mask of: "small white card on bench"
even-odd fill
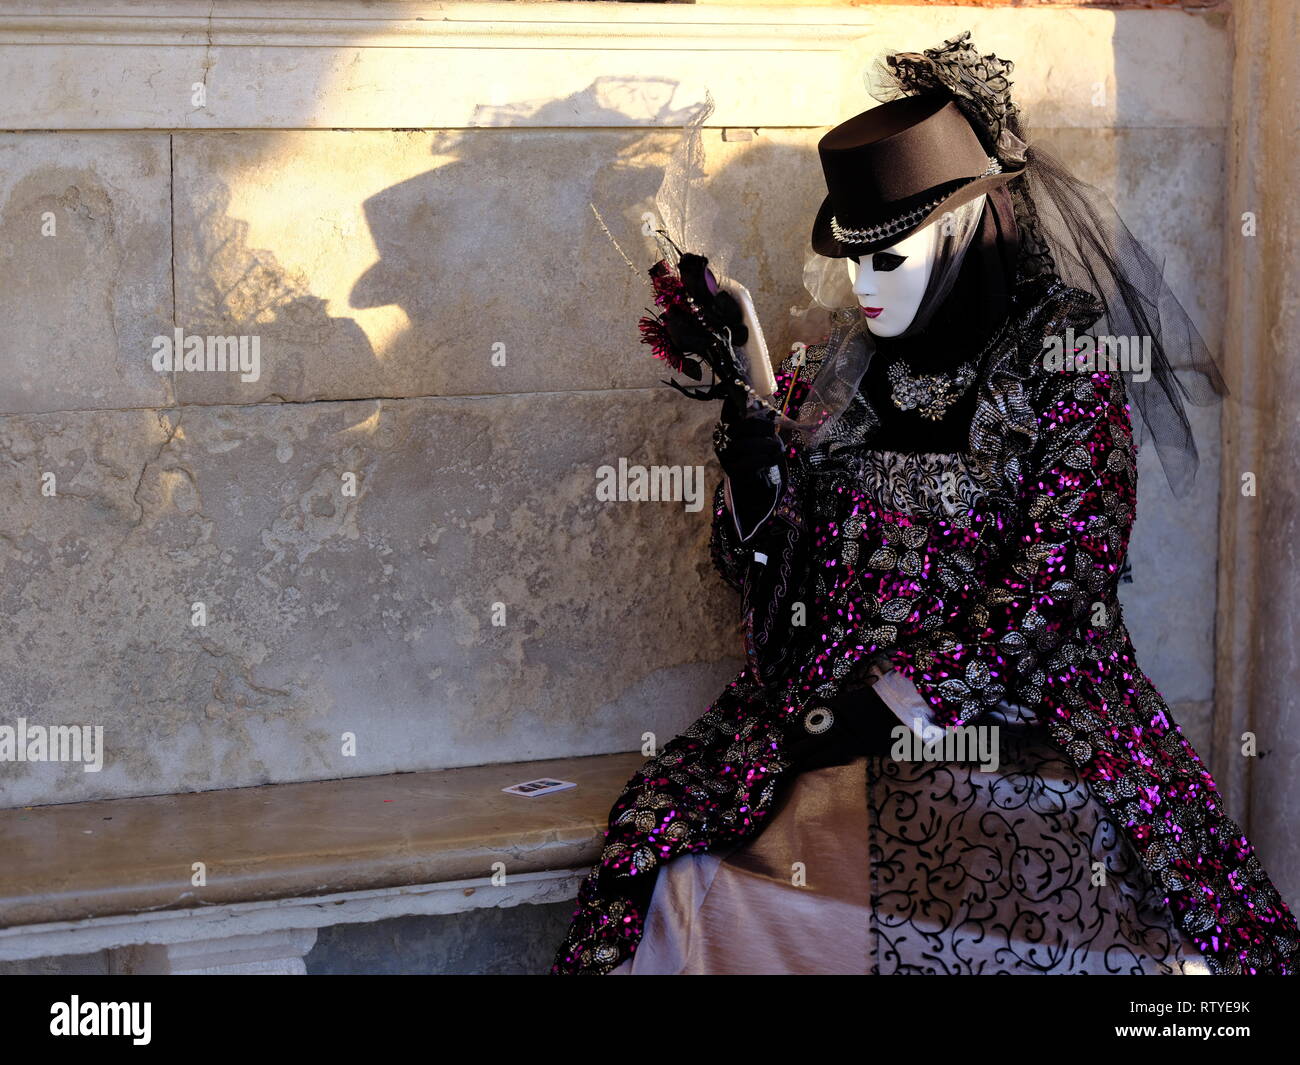
[[[577,786],[575,782],[568,782],[547,778],[542,778],[516,784],[503,788],[504,792],[532,797],[573,788]]]

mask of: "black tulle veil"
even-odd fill
[[[1161,260],[1135,237],[1104,193],[1081,179],[1031,135],[1011,95],[1013,63],[975,50],[968,32],[920,53],[891,52],[877,59],[868,76],[871,95],[882,103],[909,95],[941,94],[957,103],[989,152],[1004,163],[1025,164],[1024,172],[980,206],[955,209],[956,237],[947,241],[936,261],[952,266],[926,293],[921,319],[932,335],[956,280],[956,271],[976,225],[987,224],[993,210],[1006,210],[1015,232],[1014,263],[1005,268],[1015,281],[1048,273],[1094,296],[1103,310],[1090,335],[1140,344],[1148,357],[1138,371],[1122,364],[1110,366],[1123,374],[1138,439],[1152,441],[1172,492],[1180,497],[1190,490],[1200,459],[1185,404],[1206,406],[1227,395],[1225,379],[1193,321],[1165,281]],[[858,389],[877,344],[858,309],[844,261],[808,252],[802,279],[816,306],[829,315],[829,335],[806,397],[793,417],[780,416],[777,423],[801,434],[812,448],[833,442],[847,431],[841,420],[848,409],[861,405]],[[709,251],[712,268],[727,272],[724,219],[705,185],[701,128],[714,109],[711,99],[696,109],[667,165],[655,201],[661,225],[656,232],[661,255],[673,261],[675,247]]]
[[[1068,284],[1096,296],[1104,310],[1091,335],[1140,344],[1149,356],[1140,371],[1121,366],[1130,402],[1136,410],[1135,428],[1152,440],[1173,493],[1183,495],[1190,489],[1198,464],[1198,453],[1185,404],[1207,405],[1228,394],[1225,379],[1192,320],[1165,280],[1161,261],[1135,237],[1104,193],[1076,177],[1062,161],[1033,139],[1011,94],[1013,63],[991,55],[979,55],[965,33],[923,53],[890,53],[877,60],[871,75],[871,94],[882,103],[907,95],[938,93],[953,98],[994,155],[1004,162],[1026,161],[1025,173],[1008,187],[1015,205],[1020,247],[1017,267],[1021,274],[1054,273]]]

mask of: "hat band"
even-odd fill
[[[849,244],[862,243],[872,243],[880,239],[894,235],[905,230],[919,221],[957,190],[954,189],[885,222],[862,228],[843,227],[833,215],[829,224],[835,241]],[[1003,172],[1002,167],[996,158],[988,156],[989,164],[984,172],[967,180],[964,184]]]

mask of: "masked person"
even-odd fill
[[[713,562],[742,596],[747,664],[701,718],[644,764],[612,807],[602,855],[585,881],[553,973],[1198,972],[1295,973],[1300,942],[1295,922],[1159,693],[1139,667],[1117,594],[1136,506],[1134,404],[1176,491],[1194,474],[1197,455],[1182,400],[1210,401],[1224,390],[1216,366],[1150,258],[1092,189],[1030,141],[1009,92],[1010,63],[976,53],[965,35],[933,50],[885,57],[887,101],[829,131],[818,146],[828,192],[813,226],[808,286],[826,306],[837,281],[850,282],[852,302],[835,307],[829,337],[782,364],[775,395],[790,397],[785,410],[728,397],[714,441],[726,476],[714,500]],[[1090,332],[1148,338],[1152,357],[1138,376],[1103,360],[1080,360],[1075,339]]]

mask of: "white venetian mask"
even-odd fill
[[[928,284],[938,246],[939,227],[932,222],[885,249],[856,259],[846,258],[853,290],[871,333],[880,337],[900,336],[915,320]]]

